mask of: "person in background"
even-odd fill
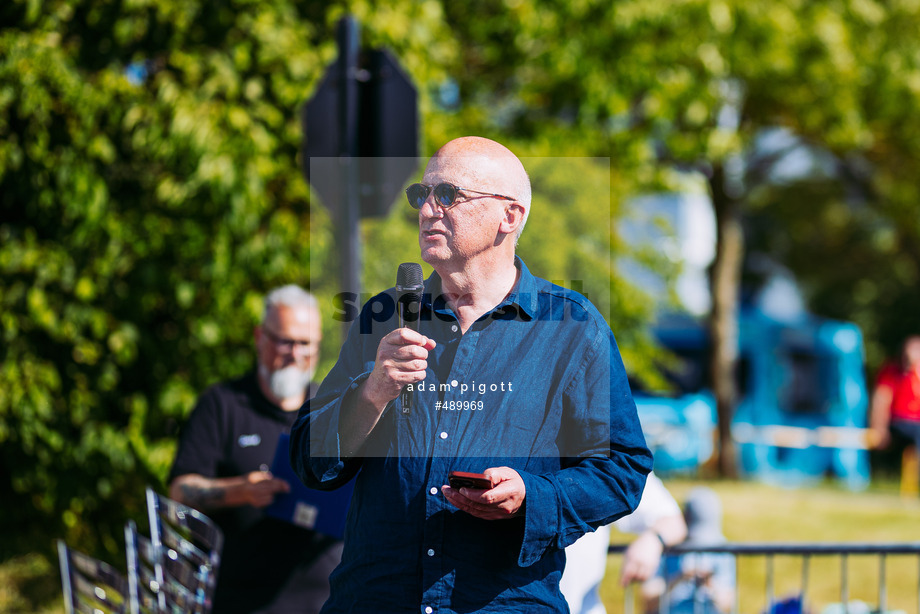
[[[256,369],[238,378],[211,386],[199,399],[182,431],[176,456],[169,478],[169,497],[199,510],[214,519],[224,532],[225,540],[214,600],[213,614],[244,613],[317,613],[329,595],[329,574],[341,558],[341,542],[265,515],[262,510],[280,493],[289,492],[289,484],[274,477],[270,471],[280,433],[289,431],[299,409],[316,391],[312,379],[318,363],[321,334],[320,314],[316,298],[294,284],[275,289],[266,296],[263,319],[254,330]]]
[[[723,553],[688,553],[677,555],[666,555],[657,575],[648,581],[643,588],[643,594],[646,598],[646,612],[650,614],[659,611],[659,599],[666,598],[668,604],[667,611],[676,614],[719,614],[731,611],[735,596],[735,556]],[[696,487],[688,493],[683,512],[687,528],[687,539],[682,543],[689,548],[718,545],[726,541],[722,531],[722,507],[718,495],[711,489],[704,487]]]
[[[632,582],[643,583],[654,575],[658,568],[664,549],[681,543],[687,535],[687,528],[679,506],[658,477],[652,472],[648,478],[637,509],[631,514],[614,522],[613,526],[622,532],[638,535],[624,552],[620,575],[620,584],[625,587]],[[566,566],[559,586],[569,605],[571,614],[606,614],[606,610],[600,598],[599,590],[606,568],[610,538],[610,524],[588,534],[566,548]]]
[[[903,343],[900,361],[886,363],[879,372],[875,389],[872,396],[870,412],[870,427],[876,448],[881,449],[887,448],[894,443],[898,453],[906,446],[913,446],[911,453],[915,463],[920,445],[920,336],[911,335]]]

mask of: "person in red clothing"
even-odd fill
[[[885,365],[879,373],[871,404],[870,427],[873,433],[876,448],[886,448],[894,441],[901,439],[913,444],[920,451],[920,335],[912,335],[904,341],[900,363],[893,362]]]

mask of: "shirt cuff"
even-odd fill
[[[543,477],[519,471],[525,486],[524,534],[517,564],[522,567],[530,566],[540,560],[556,539],[559,521],[556,502],[556,491],[551,481]]]
[[[341,413],[344,407],[351,402],[353,396],[361,385],[369,376],[371,372],[366,372],[351,380],[341,397],[328,407],[317,410],[317,415],[310,418],[314,420],[311,426],[311,434],[316,433],[317,440],[322,442],[322,450],[317,454],[313,454],[309,461],[313,472],[318,478],[320,483],[324,485],[333,482],[341,481],[343,474],[347,474],[349,480],[354,472],[346,470],[356,463],[342,457],[339,429]],[[324,437],[320,440],[318,433],[325,433]]]

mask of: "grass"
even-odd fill
[[[920,498],[901,498],[889,481],[862,493],[849,492],[831,483],[804,489],[789,490],[754,482],[666,480],[665,485],[680,502],[693,486],[706,485],[718,493],[723,502],[723,531],[730,542],[853,542],[892,543],[920,541]],[[917,605],[920,573],[917,556],[887,556],[885,572],[888,610],[900,610],[908,614],[919,614]],[[841,602],[842,561],[839,555],[812,556],[808,567],[806,602],[810,612],[821,613],[829,604]],[[765,556],[744,556],[738,560],[740,612],[759,613],[765,611],[767,599],[767,562]],[[878,601],[880,568],[879,557],[872,555],[852,555],[847,558],[847,587],[849,600],[860,600],[874,606]],[[800,593],[802,584],[802,556],[776,556],[773,561],[774,595],[779,598]],[[601,594],[609,612],[623,611],[624,596],[617,582],[620,558],[611,555]],[[613,531],[613,543],[627,543],[631,537]]]
[[[871,490],[860,493],[848,492],[831,483],[804,489],[788,490],[754,482],[666,480],[665,485],[680,502],[693,486],[708,485],[720,495],[724,510],[723,528],[727,539],[736,542],[866,542],[890,543],[920,541],[920,498],[901,498],[892,482],[873,483]],[[15,614],[63,614],[57,563],[38,554],[28,554],[0,561],[0,612]],[[889,610],[901,610],[907,614],[919,614],[917,602],[920,565],[916,556],[889,556],[886,570]],[[811,613],[820,614],[828,604],[840,602],[841,561],[839,556],[814,557],[809,567],[807,601]],[[740,610],[745,613],[758,614],[766,609],[766,565],[764,557],[744,557],[739,562]],[[850,556],[848,564],[849,599],[877,603],[879,571],[878,559],[874,556]],[[800,557],[779,556],[774,561],[775,594],[781,597],[799,592],[802,571]],[[620,557],[611,555],[601,594],[609,612],[623,612],[624,594],[617,584]],[[629,542],[629,536],[613,532],[614,543]]]

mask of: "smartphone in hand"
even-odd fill
[[[492,488],[491,482],[484,474],[458,471],[450,471],[448,478],[448,483],[452,489],[457,490],[464,488],[487,490]]]

